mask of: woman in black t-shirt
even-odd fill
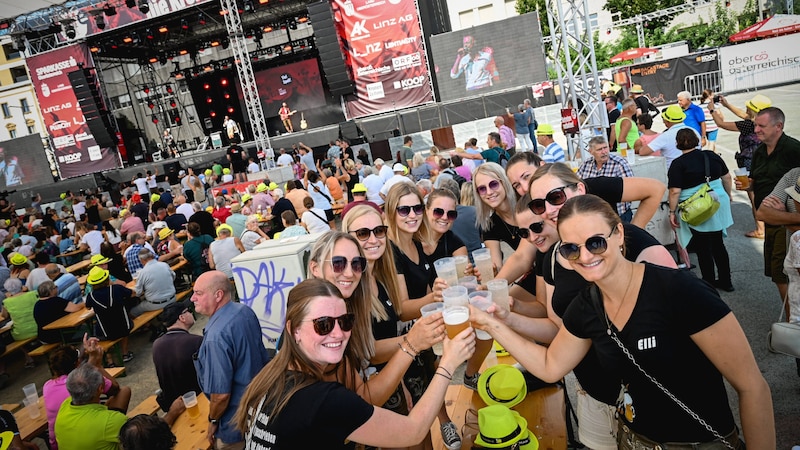
[[[431,263],[439,259],[456,255],[467,256],[467,249],[463,242],[455,235],[451,229],[458,215],[456,209],[457,201],[454,194],[446,189],[436,189],[428,195],[425,213],[427,217],[428,233],[423,242],[423,248]],[[467,275],[467,273],[458,274],[459,278]]]
[[[775,448],[775,430],[770,390],[757,365],[746,337],[733,314],[712,288],[687,272],[629,261],[625,255],[627,239],[620,218],[607,203],[595,196],[587,195],[568,199],[559,212],[558,232],[563,240],[557,252],[585,279],[592,283],[573,300],[564,314],[564,324],[548,348],[519,338],[498,320],[471,307],[470,318],[478,328],[486,330],[530,371],[544,381],[557,381],[589,354],[595,354],[599,363],[598,371],[607,372],[618,379],[617,419],[619,426],[618,444],[623,448],[632,448],[628,442],[647,443],[643,447],[710,448],[743,448],[728,400],[724,378],[738,393],[744,437],[749,448]]]
[[[730,196],[732,181],[727,166],[720,156],[711,151],[696,150],[700,140],[690,129],[682,129],[676,135],[677,146],[684,154],[675,159],[668,172],[670,219],[672,227],[677,229],[677,235],[682,247],[686,248],[691,241],[696,253],[702,278],[711,285],[729,292],[734,290],[732,283],[729,256],[723,240],[727,228],[733,224],[730,206]],[[699,189],[706,184],[706,161],[708,165],[708,178],[711,187],[719,198],[720,207],[711,218],[698,225],[690,225],[681,220],[678,204],[687,199]],[[715,264],[718,273],[715,277]]]
[[[375,341],[375,354],[369,363],[378,371],[382,373],[381,378],[393,377],[396,381],[396,385],[400,386],[401,377],[411,364],[415,363],[414,354],[430,348],[433,344],[442,340],[444,335],[444,325],[440,314],[429,320],[417,320],[406,335],[398,335],[398,323],[409,308],[404,308],[399,286],[392,248],[388,244],[387,229],[380,214],[372,206],[360,205],[351,209],[342,222],[342,230],[357,239],[367,259],[372,291],[378,293],[373,298],[371,304],[372,331]],[[407,414],[409,409],[401,386],[383,406],[398,413]]]
[[[341,363],[354,326],[354,321],[337,287],[324,280],[308,279],[293,287],[288,294],[284,346],[274,359],[261,370],[247,387],[233,419],[245,438],[248,448],[294,449],[301,448],[352,449],[356,443],[379,447],[405,447],[419,444],[429,431],[438,408],[443,402],[451,373],[472,354],[474,335],[471,329],[465,330],[453,340],[446,339],[440,369],[424,395],[408,415],[401,415],[370,404],[340,383],[332,382],[326,375],[337,371]]]

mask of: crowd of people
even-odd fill
[[[590,137],[585,144],[590,157],[571,169],[550,125],[537,122],[522,103],[515,114],[518,143],[501,115],[482,149],[475,138],[453,151],[414,152],[412,136],[406,136],[394,162],[356,158],[347,140],[333,141],[321,159],[300,142],[296,151],[281,149],[278,163],[294,167],[295,179],[281,184],[262,179],[240,193],[223,183],[225,171],[242,174],[243,152],[229,153],[228,168],[218,163],[196,176],[191,168],[173,175],[171,190],[154,184],[156,174],[139,175],[116,206],[93,194],[64,193],[62,211],[39,211],[25,217],[8,216],[3,265],[5,309],[14,321],[14,338],[47,335],[22,319],[28,305],[49,304],[47,320],[74,310],[82,300],[97,311],[100,339],[125,337],[125,322],[145,310],[164,309],[152,349],[164,418],[124,417],[131,393],[106,374],[97,338],[84,337],[82,348],[61,347],[49,357],[53,378],[45,388],[52,447],[75,448],[171,448],[175,441],[168,427],[182,411],[181,394],[202,391],[209,399],[208,436],[215,448],[350,448],[356,443],[371,447],[429,448],[435,439],[451,450],[461,449],[462,438],[444,406],[444,395],[456,369],[466,361],[462,384],[477,391],[482,363],[490,349],[472,330],[485,331],[528,371],[546,382],[557,382],[572,370],[577,380],[578,439],[590,448],[733,448],[775,448],[775,429],[770,393],[740,325],[718,292],[735,290],[724,238],[731,223],[731,189],[751,190],[755,217],[764,221],[764,243],[765,273],[789,299],[791,320],[800,316],[799,234],[790,235],[800,203],[800,142],[783,134],[784,113],[758,94],[740,111],[721,96],[704,94],[702,107],[691,102],[691,93],[678,93],[678,103],[658,112],[668,129],[654,133],[650,106],[641,100],[641,86],[633,86],[630,99],[605,98],[620,113],[606,134]],[[256,312],[235,300],[231,259],[265,241],[308,233],[318,234],[307,266],[307,278],[288,293],[283,331],[275,355],[265,349]],[[441,312],[423,316],[419,309],[442,300],[449,283],[435,273],[434,262],[446,257],[470,258],[460,277],[474,276],[482,286],[491,278],[509,281],[509,305],[470,310],[471,327],[448,338]],[[671,253],[644,229],[660,207],[666,191],[678,245],[696,252],[700,277],[679,268]],[[66,300],[70,277],[54,258],[73,249],[84,252],[94,266],[88,276],[89,292]],[[708,184],[721,206],[706,222],[693,226],[681,218],[681,203]],[[724,160],[710,148],[719,129],[741,132],[737,163],[750,174],[734,181]],[[615,148],[665,158],[668,184],[638,176]],[[191,301],[176,302],[171,262],[182,257],[188,261],[194,285]],[[106,321],[100,313],[134,296],[141,301]],[[473,251],[489,250],[493,273],[473,266]],[[209,317],[202,337],[191,334],[195,312]],[[729,406],[726,381],[739,396],[738,412]],[[743,122],[726,122],[717,106],[728,107]],[[88,422],[102,419],[108,424],[102,433],[88,430]],[[123,286],[134,276],[138,278],[135,292]],[[445,351],[438,357],[431,348],[441,342]],[[520,136],[533,133],[540,147]],[[440,435],[429,432],[438,417]],[[123,339],[123,356],[133,358]]]

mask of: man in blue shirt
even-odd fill
[[[462,152],[458,152],[460,157],[473,160],[483,160],[500,164],[505,167],[509,158],[508,154],[502,147],[502,138],[498,132],[489,132],[487,139],[487,143],[488,149],[476,154]]]
[[[698,133],[701,138],[701,145],[703,148],[706,144],[706,134],[705,115],[702,108],[691,101],[691,93],[687,91],[682,91],[677,94],[677,100],[684,112],[686,116],[683,123],[687,126],[694,129]]]
[[[209,317],[204,333],[203,341],[194,362],[200,386],[209,399],[208,438],[217,450],[244,449],[244,439],[231,422],[246,388],[253,378],[270,359],[262,341],[261,328],[256,314],[246,304],[231,302],[233,288],[225,274],[219,271],[208,271],[199,276],[195,283],[192,299],[197,312]]]
[[[537,141],[539,144],[545,147],[542,158],[546,163],[565,162],[565,153],[562,147],[553,140],[554,130],[550,124],[542,123],[538,127],[535,133]]]

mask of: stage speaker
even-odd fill
[[[79,70],[68,73],[68,77],[75,93],[83,114],[88,126],[98,145],[102,148],[116,147],[117,142],[116,129],[111,119],[111,114],[106,110],[97,84],[97,80],[95,75],[91,69],[84,68]]]
[[[307,8],[310,20],[314,25],[314,34],[315,44],[319,50],[321,65],[331,94],[341,96],[355,93],[355,88],[350,70],[347,66],[338,41],[332,10],[328,0],[308,4]]]
[[[340,137],[351,141],[351,146],[354,140],[361,138],[361,132],[355,122],[351,121],[347,121],[339,124]]]

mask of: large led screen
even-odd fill
[[[439,88],[440,100],[447,101],[532,84],[547,79],[545,62],[542,50],[541,35],[536,12],[457,31],[431,36],[430,42],[433,58],[434,71]]]
[[[255,77],[265,117],[277,116],[283,102],[292,110],[302,111],[325,106],[326,100],[320,74],[318,63],[315,58],[255,72]]]
[[[0,191],[13,190],[30,186],[51,183],[53,179],[42,142],[42,138],[38,133],[27,136],[6,141],[0,142]]]

